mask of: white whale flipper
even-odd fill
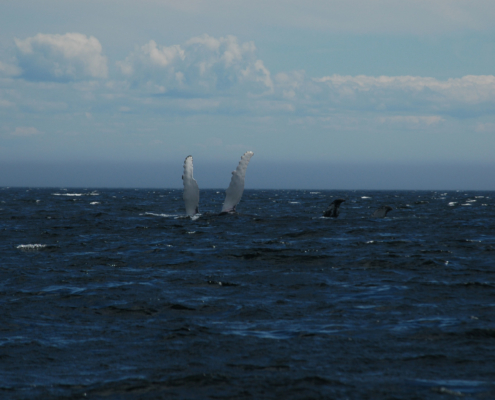
[[[198,185],[196,181],[193,177],[193,156],[187,156],[184,162],[184,171],[182,177],[184,188],[183,194],[183,198],[185,202],[186,214],[189,216],[193,216],[199,212],[198,206],[199,204],[199,189]]]
[[[241,160],[235,171],[232,172],[232,176],[230,184],[226,191],[226,195],[224,203],[222,209],[221,213],[227,213],[236,211],[236,205],[240,202],[244,189],[245,176],[248,164],[251,158],[254,154],[252,151],[247,151],[241,158]]]

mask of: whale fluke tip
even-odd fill
[[[392,210],[393,210],[393,208],[387,205],[379,207],[372,215],[371,218],[382,218],[386,217],[387,213]]]
[[[327,209],[323,214],[324,217],[328,217],[337,218],[340,212],[339,208],[341,204],[341,203],[345,202],[345,199],[343,199],[339,198],[332,201],[332,202]]]

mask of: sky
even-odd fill
[[[196,178],[200,187],[226,187],[243,152],[255,152],[246,176],[246,188],[495,190],[495,2],[491,0],[249,0],[173,0],[3,0],[0,4],[0,186],[180,187],[184,157],[193,154]]]

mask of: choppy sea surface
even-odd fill
[[[0,399],[58,399],[79,398],[102,399],[320,399],[445,399],[450,398],[495,399],[495,192],[246,190],[236,215],[217,216],[224,198],[224,190],[201,190],[199,219],[185,218],[182,190],[41,189],[0,188]],[[345,198],[339,219],[321,218],[322,213],[335,197]],[[394,208],[383,220],[369,217],[380,205],[389,205]]]

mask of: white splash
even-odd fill
[[[46,245],[42,244],[28,244],[22,245],[23,244],[19,245],[16,248],[24,251],[33,251],[41,249],[46,247]]]
[[[236,206],[240,201],[244,190],[245,176],[248,164],[251,158],[254,154],[252,151],[247,151],[241,158],[241,160],[235,171],[232,172],[232,176],[230,184],[226,191],[226,197],[222,209],[221,213],[228,212],[235,212]]]
[[[187,156],[184,162],[184,171],[182,177],[184,188],[183,194],[183,198],[185,202],[186,214],[189,216],[193,216],[199,212],[198,206],[199,204],[199,189],[198,185],[196,181],[193,177],[193,156]]]
[[[143,213],[145,214],[139,214],[142,215],[148,215],[162,217],[169,218],[173,218],[178,217],[177,215],[165,214],[159,214],[147,212]]]
[[[74,197],[87,196],[98,196],[99,194],[98,192],[94,191],[93,192],[87,193],[52,193],[52,195],[57,196],[69,196]]]

